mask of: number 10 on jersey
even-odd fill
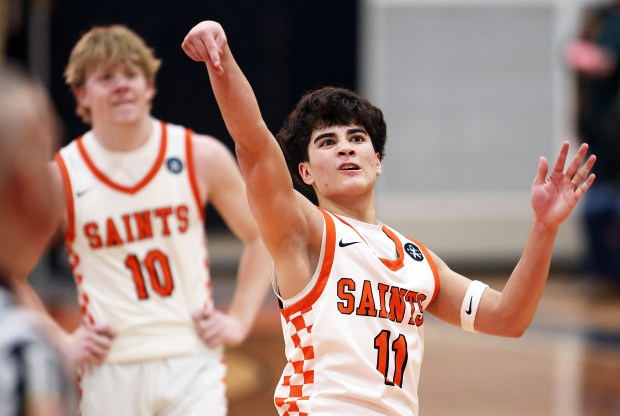
[[[125,266],[131,271],[137,294],[139,300],[144,300],[150,297],[143,271],[146,271],[150,285],[150,289],[162,297],[166,297],[171,295],[174,288],[174,284],[168,258],[161,250],[151,250],[146,255],[142,261],[135,255],[128,255],[125,260]]]

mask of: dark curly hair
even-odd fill
[[[311,186],[305,184],[299,174],[298,168],[299,164],[308,160],[308,148],[312,132],[317,129],[335,126],[357,124],[363,126],[371,138],[374,150],[379,154],[380,159],[383,159],[386,140],[386,124],[381,110],[373,105],[366,99],[355,92],[344,88],[332,87],[324,87],[305,94],[300,100],[295,108],[289,115],[276,137],[285,157],[290,174],[298,185],[305,190],[314,192]]]

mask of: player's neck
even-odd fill
[[[377,223],[374,199],[374,194],[370,195],[371,196],[361,198],[357,197],[354,199],[341,199],[337,200],[318,197],[319,205],[322,208],[336,215],[340,215],[370,224],[375,224]]]
[[[94,124],[92,129],[96,139],[102,146],[108,150],[117,152],[130,151],[139,147],[146,143],[151,135],[153,127],[153,119],[147,115],[135,123],[127,124],[116,124],[104,123]]]

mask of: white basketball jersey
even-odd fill
[[[299,295],[285,303],[281,309],[287,364],[275,392],[275,403],[280,415],[400,415],[418,415],[417,390],[424,347],[424,311],[435,297],[439,289],[438,274],[426,248],[416,242],[385,226],[376,226],[385,233],[381,250],[376,247],[377,239],[371,241],[347,219],[322,211],[325,221],[322,246],[318,267],[308,287]],[[393,259],[382,258],[378,254],[386,251],[394,253]]]
[[[112,180],[109,173],[101,171],[96,160],[92,160],[82,136],[63,148],[56,157],[65,185],[68,225],[65,237],[69,260],[76,281],[80,306],[84,322],[108,324],[116,334],[107,359],[108,363],[131,362],[197,353],[220,354],[219,350],[210,352],[198,336],[191,315],[199,309],[212,307],[208,259],[202,207],[193,168],[190,129],[155,121],[155,133],[159,148],[156,159],[141,180],[129,186]],[[130,154],[117,154],[125,166],[139,162]]]

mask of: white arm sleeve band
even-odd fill
[[[460,314],[462,328],[468,331],[475,332],[474,325],[475,319],[482,294],[488,285],[474,279],[469,285],[462,303]]]

